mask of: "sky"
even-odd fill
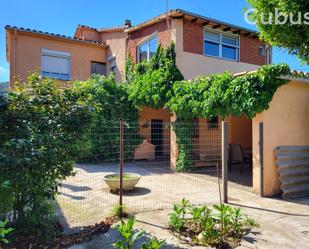
[[[22,27],[60,34],[73,36],[77,25],[81,24],[97,28],[122,25],[125,19],[130,19],[134,25],[144,21],[165,12],[166,7],[165,0],[92,0],[90,1],[82,0],[0,0],[1,11],[0,26],[0,82],[9,81],[9,66],[6,60],[6,36],[4,26],[8,25]],[[256,30],[255,26],[246,23],[243,16],[243,11],[244,7],[248,7],[246,0],[168,0],[168,5],[169,9],[173,9],[180,8],[201,15],[210,17],[237,25]],[[273,63],[285,62],[289,64],[291,69],[303,70],[309,72],[309,66],[301,65],[300,61],[295,57],[288,55],[285,51],[275,48],[273,52]]]

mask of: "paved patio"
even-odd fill
[[[291,201],[287,201],[279,199],[265,198],[261,198],[254,194],[239,188],[235,188],[233,185],[229,188],[231,199],[230,197],[229,204],[242,209],[242,212],[253,218],[260,224],[260,228],[254,228],[252,231],[245,235],[241,244],[238,248],[243,249],[273,249],[284,248],[293,249],[306,248],[309,243],[309,198],[304,198]],[[139,249],[142,242],[149,240],[149,238],[154,236],[162,240],[166,240],[167,244],[161,249],[201,249],[205,247],[191,246],[181,241],[171,234],[167,226],[167,216],[171,209],[164,209],[162,210],[152,211],[136,214],[137,223],[135,228],[144,230],[148,233],[141,239],[140,239],[134,249]],[[121,238],[118,233],[113,227],[109,232],[100,235],[90,241],[80,245],[73,246],[69,249],[113,249],[112,244]]]
[[[136,188],[132,191],[125,193],[123,201],[129,213],[138,213],[170,208],[175,203],[180,202],[182,198],[189,199],[192,203],[199,204],[204,204],[219,203],[218,178],[210,175],[217,175],[216,169],[212,168],[208,171],[209,175],[203,173],[177,173],[173,172],[163,163],[150,164],[138,162],[134,163],[125,164],[125,172],[139,173],[142,177]],[[62,185],[57,201],[59,208],[58,213],[67,232],[75,228],[92,225],[103,220],[111,214],[112,207],[118,203],[119,198],[118,194],[111,193],[105,184],[103,179],[105,175],[118,172],[118,166],[114,164],[92,165],[94,164],[80,164],[76,166],[76,175],[68,178]]]
[[[136,248],[140,248],[140,244],[153,236],[166,240],[168,244],[162,249],[202,248],[200,247],[192,247],[180,241],[171,234],[167,228],[167,216],[171,209],[172,204],[179,201],[184,197],[197,204],[202,203],[210,204],[219,202],[217,177],[211,176],[217,172],[199,173],[173,173],[166,166],[159,164],[150,167],[144,164],[132,164],[126,165],[126,172],[137,172],[143,176],[136,190],[125,195],[124,201],[131,212],[136,212],[137,228],[146,230],[147,234],[139,242]],[[262,198],[250,192],[250,188],[239,183],[231,182],[229,186],[229,204],[237,207],[241,207],[243,212],[254,218],[261,226],[246,234],[240,248],[263,248],[267,249],[286,248],[305,248],[309,243],[309,198],[288,201],[272,198]],[[103,219],[110,214],[112,205],[118,203],[118,196],[109,192],[103,181],[104,175],[118,171],[117,166],[111,164],[99,165],[89,165],[81,164],[76,167],[76,175],[67,179],[61,190],[61,195],[57,198],[60,208],[59,213],[62,217],[62,222],[67,227],[67,231],[72,231],[72,228],[90,225]],[[119,239],[119,234],[112,228],[108,233],[100,235],[89,242],[71,247],[71,249],[112,249],[112,243]]]

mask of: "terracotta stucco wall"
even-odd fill
[[[210,156],[220,156],[221,154],[221,119],[218,120],[218,128],[214,127],[213,126],[208,124],[208,120],[205,118],[199,118],[199,155],[204,154]]]
[[[79,38],[84,40],[99,41],[100,41],[100,34],[95,30],[86,29],[82,29],[79,34]]]
[[[107,58],[110,58],[114,56],[116,59],[116,64],[117,66],[114,73],[115,73],[115,77],[116,81],[120,82],[124,80],[125,69],[126,51],[126,45],[127,37],[128,37],[127,33],[121,32],[111,32],[109,33],[101,33],[101,41],[106,43],[109,46],[107,50]],[[109,75],[110,71],[110,61],[107,61],[107,72]]]
[[[258,142],[259,138],[259,122],[263,122],[264,126],[264,148],[263,152],[264,156],[264,193],[266,196],[270,196],[280,192],[280,188],[276,164],[275,162],[274,149],[278,146],[309,146],[309,140],[309,84],[293,81],[286,85],[280,87],[275,94],[272,101],[271,101],[269,109],[259,114],[252,120],[253,134],[253,189],[257,192],[259,188],[259,172],[258,168],[259,150]]]
[[[17,32],[16,39],[14,39],[14,33],[9,31],[8,35],[10,44],[9,48],[10,58],[10,83],[14,82],[15,77],[25,80],[29,71],[39,70],[41,63],[41,49],[56,50],[56,51],[69,52],[71,55],[71,80],[86,80],[90,74],[90,62],[94,61],[106,63],[106,48],[93,45],[83,44],[79,42],[48,38],[46,36],[42,37],[25,33]],[[14,60],[14,53],[16,57]],[[16,44],[14,45],[15,40]]]
[[[152,119],[156,119],[163,120],[163,122],[167,122],[164,124],[163,133],[163,154],[165,155],[169,155],[170,151],[170,131],[169,124],[171,116],[170,112],[168,110],[162,109],[155,109],[147,107],[143,107],[139,112],[139,118],[138,120],[140,128],[139,133],[143,138],[147,139],[147,141],[151,143],[151,121]],[[140,127],[142,126],[147,123],[147,127]]]
[[[252,120],[247,118],[243,116],[238,117],[229,116],[226,120],[228,123],[228,143],[231,143],[240,144],[242,148],[251,148],[252,146]]]
[[[196,77],[200,75],[205,75],[213,73],[221,73],[225,71],[229,71],[235,73],[245,71],[250,71],[258,69],[258,65],[241,62],[235,62],[227,60],[208,57],[203,55],[199,53],[192,52],[186,52],[184,46],[184,42],[178,42],[180,41],[184,41],[188,39],[187,35],[188,31],[184,34],[183,22],[182,19],[175,19],[172,23],[173,32],[175,37],[176,43],[176,62],[178,67],[186,79],[190,79]]]

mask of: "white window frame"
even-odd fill
[[[41,67],[41,74],[43,77],[43,72],[42,67],[43,56],[52,56],[60,58],[64,58],[69,60],[68,67],[68,79],[59,79],[58,77],[44,76],[44,77],[48,77],[57,79],[61,80],[68,81],[71,79],[71,54],[68,52],[59,51],[46,49],[42,48],[41,51],[41,65],[40,63]]]
[[[216,58],[218,58],[235,62],[239,62],[240,60],[240,35],[228,33],[228,32],[221,31],[213,29],[210,28],[205,26],[204,29],[203,51],[204,56]],[[236,60],[223,57],[222,56],[222,50],[223,45],[224,45],[235,48],[239,51],[238,52],[237,59]],[[219,46],[219,56],[215,56],[206,54],[205,47],[205,41],[208,41],[213,43],[217,43]],[[235,38],[239,39],[238,40],[238,45],[233,45],[225,43],[222,42],[222,39],[223,35]],[[208,39],[206,39],[206,31],[212,32],[218,34],[219,36],[219,40],[218,42]]]
[[[145,61],[149,62],[150,58],[150,44],[149,46],[150,41],[154,39],[155,38],[157,38],[157,47],[159,43],[158,38],[157,32],[156,32],[152,34],[148,37],[140,42],[137,46],[137,59],[138,63],[142,62],[140,61],[140,57],[139,50],[140,52],[140,47],[146,44],[147,43],[148,43],[147,52],[147,60]]]

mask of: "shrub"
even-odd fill
[[[72,174],[74,161],[76,154],[73,146],[79,142],[79,134],[86,130],[88,121],[90,120],[89,107],[78,101],[72,100],[69,90],[59,87],[58,82],[50,79],[42,78],[36,74],[30,74],[26,84],[16,88],[14,92],[9,93],[6,108],[2,109],[0,115],[0,133],[2,138],[0,142],[0,176],[10,181],[10,189],[13,199],[13,225],[17,228],[15,232],[22,231],[26,233],[41,235],[46,235],[50,234],[51,223],[54,211],[51,205],[61,181]]]
[[[193,206],[186,200],[184,198],[180,204],[174,204],[173,210],[169,215],[169,225],[171,230],[186,237],[191,237],[192,241],[197,244],[215,246],[230,245],[228,246],[234,247],[238,245],[243,235],[244,228],[249,227],[258,226],[258,224],[252,219],[242,214],[240,208],[234,208],[228,205],[215,205],[211,208],[204,206]]]
[[[12,189],[10,185],[10,182],[6,180],[6,182],[0,175],[0,184],[2,181],[2,184],[0,186],[0,221],[1,219],[5,220],[6,218],[6,213],[12,210],[13,206],[13,196]]]
[[[117,84],[112,74],[108,77],[97,75],[93,75],[86,81],[75,82],[70,90],[72,98],[81,101],[91,108],[92,119],[89,132],[83,136],[83,142],[77,150],[80,150],[79,154],[81,160],[110,161],[118,160],[120,136],[120,131],[119,120],[124,119],[124,158],[128,159],[132,158],[134,149],[142,141],[138,135],[138,126],[137,122],[138,116],[138,110],[131,100],[129,100],[128,88],[126,84]]]
[[[7,235],[13,231],[13,228],[6,228],[8,221],[2,222],[4,221],[0,221],[0,248],[2,248],[3,244],[9,244],[9,240],[7,239],[6,238]]]

